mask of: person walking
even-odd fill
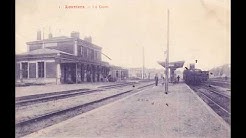
[[[155,78],[155,84],[157,87],[158,83],[158,75],[156,73]]]

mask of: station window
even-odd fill
[[[80,51],[81,56],[83,57],[83,47],[79,47],[81,48]]]
[[[40,78],[44,78],[44,62],[38,62],[38,77]]]
[[[86,59],[87,55],[87,48],[83,47],[82,46],[83,51],[82,49],[83,53],[83,57],[85,57]]]
[[[97,58],[99,60],[101,60],[101,53],[102,52],[98,51]]]
[[[94,60],[94,51],[95,50],[91,49],[91,60]]]
[[[89,53],[90,48],[89,50],[87,47],[86,52],[86,57],[89,57],[90,54]]]
[[[23,62],[22,65],[22,77],[24,78],[28,78],[28,63],[27,62]]]
[[[116,76],[118,79],[119,74],[118,76],[118,71],[116,71]]]
[[[97,60],[97,53],[99,52],[95,51],[95,57],[94,55],[95,58],[93,59]]]

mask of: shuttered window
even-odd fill
[[[27,62],[23,62],[22,65],[22,77],[24,78],[28,78],[28,63]]]
[[[44,62],[38,62],[38,77],[40,78],[44,78]]]
[[[83,56],[83,47],[81,45],[80,50],[80,54],[82,58]]]
[[[20,79],[20,63],[16,63],[15,71],[17,71],[15,73],[16,79]]]
[[[36,63],[29,63],[29,78],[36,78]]]
[[[56,63],[54,62],[46,62],[46,78],[56,78]]]

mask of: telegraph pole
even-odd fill
[[[165,64],[166,62],[165,69],[166,67],[166,72],[165,87],[165,92],[167,95],[168,91],[168,86],[169,76],[168,78],[169,74],[168,76],[169,72],[169,8],[167,11],[167,44],[166,57],[166,61]]]
[[[142,74],[142,79],[144,79],[144,64],[145,60],[144,51],[144,46],[143,49],[143,61]]]

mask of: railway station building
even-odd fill
[[[16,82],[33,83],[53,83],[60,84],[69,83],[73,83],[94,82],[105,81],[106,76],[109,74],[109,63],[102,61],[101,56],[102,48],[92,43],[92,37],[85,37],[84,39],[80,39],[79,32],[72,32],[70,37],[64,36],[57,37],[53,37],[50,33],[48,39],[41,39],[41,31],[38,31],[36,41],[27,42],[28,52],[16,55]]]

